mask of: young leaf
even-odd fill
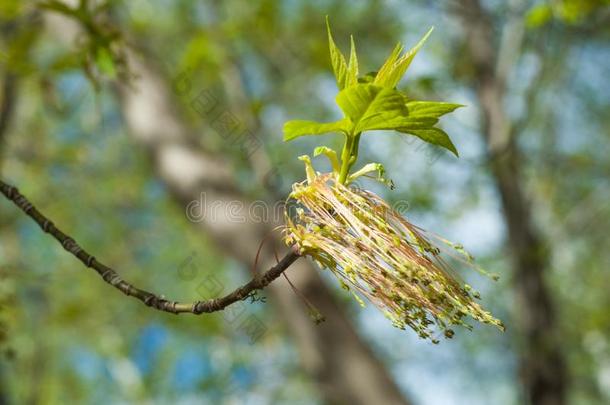
[[[383,113],[379,118],[372,121],[367,125],[367,130],[395,130],[403,132],[409,129],[427,129],[433,127],[438,122],[437,118],[424,116],[420,117],[402,116],[386,117]]]
[[[354,125],[353,132],[355,134],[370,129],[375,129],[387,121],[399,116],[406,116],[408,113],[403,96],[396,90],[389,88],[385,88],[370,84],[359,84],[343,90],[336,96],[336,102]]]
[[[351,44],[350,53],[349,63],[348,63],[346,80],[345,87],[349,87],[358,83],[358,76],[359,72],[358,65],[358,61],[353,36],[350,36],[350,40]]]
[[[390,55],[386,60],[377,73],[373,82],[375,84],[382,86],[384,86],[387,81],[387,78],[390,74],[394,67],[403,49],[402,43],[398,43],[395,47]]]
[[[344,56],[336,45],[333,39],[332,35],[328,16],[327,15],[326,21],[331,61],[334,73],[337,83],[339,90],[341,90],[346,87],[348,67]]]
[[[327,123],[321,123],[313,121],[299,120],[292,120],[285,123],[283,128],[284,136],[284,141],[289,141],[301,136],[312,135],[319,135],[331,132],[341,132],[348,134],[352,125],[348,119],[345,118],[338,121]]]
[[[460,157],[459,156],[458,152],[448,135],[442,129],[434,127],[424,129],[413,129],[405,128],[397,129],[401,132],[417,136],[424,141],[429,143],[443,147],[447,149],[453,153],[456,157]]]
[[[380,70],[376,78],[374,83],[382,86],[395,87],[404,75],[416,54],[423,45],[434,29],[431,27],[428,31],[416,45],[399,58],[395,53],[399,46],[397,46],[392,54]],[[403,49],[400,45],[400,51]]]
[[[444,102],[422,101],[408,101],[406,104],[410,117],[421,116],[431,117],[438,118],[448,113],[452,112],[458,108],[462,107],[464,106],[460,104],[448,103]]]
[[[409,112],[404,116],[399,116],[387,119],[385,122],[380,122],[378,126],[367,126],[370,130],[374,129],[397,130],[404,132],[410,129],[427,129],[432,127],[437,123],[439,118],[443,115],[453,111],[463,105],[457,104],[440,102],[426,101],[409,101],[405,104]]]

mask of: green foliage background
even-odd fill
[[[397,188],[391,193],[369,185],[391,201],[408,200],[410,220],[468,246],[485,266],[502,276],[499,284],[473,279],[485,302],[509,328],[504,335],[491,328],[478,328],[438,347],[391,328],[373,308],[362,312],[337,290],[353,320],[390,369],[404,392],[421,403],[484,403],[521,404],[516,363],[522,338],[514,320],[515,307],[504,225],[477,128],[480,116],[473,88],[477,81],[465,52],[460,27],[444,2],[250,1],[107,1],[108,20],[94,31],[95,41],[68,47],[53,39],[35,20],[38,1],[4,1],[0,7],[0,65],[6,78],[18,81],[15,116],[2,141],[1,178],[13,183],[55,222],[134,283],[182,300],[198,299],[200,282],[208,274],[214,274],[229,288],[245,280],[247,272],[216,249],[188,219],[156,177],[148,155],[128,137],[112,87],[112,80],[138,80],[122,64],[120,48],[133,44],[152,57],[169,81],[187,77],[193,91],[210,90],[226,108],[255,129],[279,174],[275,179],[278,195],[287,194],[291,183],[304,178],[298,156],[312,151],[316,138],[282,143],[282,123],[289,118],[309,118],[324,122],[341,118],[333,99],[336,89],[329,61],[324,16],[331,16],[335,41],[346,50],[350,33],[356,37],[363,73],[377,68],[397,39],[412,46],[429,26],[437,27],[411,66],[412,75],[400,85],[417,100],[446,100],[467,105],[442,124],[460,151],[461,159],[400,136],[377,133],[361,141],[362,161],[383,161]],[[154,312],[104,285],[5,201],[0,206],[0,392],[12,403],[115,403],[165,402],[229,403],[247,398],[254,403],[318,403],[320,393],[299,367],[298,354],[270,304],[256,303],[248,307],[269,328],[264,338],[253,345],[219,314],[204,317],[174,316]],[[558,311],[562,345],[571,376],[569,396],[573,403],[607,403],[610,399],[610,297],[607,292],[610,249],[606,232],[610,223],[608,79],[608,11],[606,2],[570,2],[527,3],[518,17],[526,21],[525,41],[508,82],[506,109],[521,129],[518,143],[522,153],[522,170],[537,225],[547,238],[554,265],[547,277]],[[200,132],[206,147],[234,164],[243,188],[255,198],[270,193],[255,179],[240,150],[209,130],[209,123],[190,107],[190,98],[176,93],[176,105],[190,124]],[[486,6],[499,24],[513,17],[504,2],[488,2]],[[178,268],[195,251],[196,277],[189,281],[180,276]],[[330,136],[326,144],[338,150],[341,141]],[[240,95],[247,100],[246,108],[233,106]]]

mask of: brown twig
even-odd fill
[[[209,313],[219,311],[236,302],[246,299],[253,291],[263,289],[282,274],[286,269],[301,256],[296,252],[293,248],[274,266],[261,275],[255,277],[249,282],[223,297],[189,303],[182,303],[165,299],[158,295],[136,287],[123,279],[115,270],[101,263],[93,256],[81,248],[79,244],[72,238],[64,233],[55,226],[52,221],[39,212],[16,188],[0,180],[0,190],[5,197],[10,200],[37,223],[43,231],[54,237],[64,248],[88,267],[96,271],[103,279],[107,283],[119,290],[126,295],[135,297],[146,305],[155,309],[176,314],[181,313],[190,313],[194,314]]]

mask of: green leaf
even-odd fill
[[[409,128],[399,129],[399,131],[405,133],[413,135],[418,137],[424,141],[428,143],[440,146],[446,148],[458,157],[459,157],[458,152],[447,133],[440,128],[432,127],[433,128],[419,129],[413,129]]]
[[[384,122],[380,122],[380,126],[370,129],[383,130],[397,130],[402,132],[409,129],[425,129],[433,127],[438,121],[438,118],[424,116],[422,117],[400,116],[389,119]]]
[[[350,52],[350,56],[347,71],[345,87],[349,87],[358,83],[358,73],[359,75],[358,61],[353,36],[350,36],[350,41],[351,45]]]
[[[367,129],[386,130],[398,130],[402,132],[411,129],[425,129],[432,128],[438,121],[439,117],[452,111],[462,106],[458,104],[421,101],[407,102],[408,114],[399,116],[389,117],[384,121],[379,120],[379,125],[374,126],[368,126]]]
[[[113,57],[110,52],[107,48],[99,48],[97,54],[96,63],[100,71],[106,75],[111,78],[115,78],[117,74]]]
[[[341,90],[346,87],[348,67],[344,56],[336,45],[333,39],[332,35],[328,15],[326,19],[327,28],[329,45],[331,61],[334,73],[337,83],[339,90]]]
[[[406,105],[409,112],[409,117],[421,116],[438,118],[459,108],[465,106],[460,104],[440,102],[428,101],[408,101]]]
[[[395,87],[404,75],[416,54],[433,31],[433,26],[428,31],[416,45],[399,58],[398,56],[402,50],[402,46],[398,44],[388,59],[379,71],[374,83],[381,86]]]
[[[389,88],[385,88],[370,84],[363,84],[361,83],[342,90],[336,97],[336,102],[354,125],[352,134],[356,134],[366,130],[377,129],[383,127],[384,123],[397,117],[407,115],[408,111],[404,102],[404,97],[396,90]]]
[[[348,134],[351,126],[350,120],[344,118],[344,119],[338,121],[327,123],[321,123],[313,121],[299,120],[292,120],[285,123],[283,128],[284,136],[284,141],[289,141],[301,136],[312,135],[319,135],[331,132],[342,132]]]
[[[400,55],[403,49],[402,43],[398,43],[395,47],[390,55],[378,71],[374,79],[374,83],[382,86],[386,84],[387,78],[391,73]]]

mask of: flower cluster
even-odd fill
[[[472,265],[472,258],[461,247],[439,237],[431,235],[406,220],[383,200],[372,192],[343,185],[338,181],[335,173],[317,174],[306,181],[294,184],[290,198],[296,200],[298,209],[292,216],[286,210],[285,242],[290,245],[296,244],[302,254],[311,257],[320,267],[329,269],[338,279],[344,289],[350,291],[363,307],[362,296],[381,309],[397,328],[411,327],[421,338],[428,338],[437,343],[431,326],[435,325],[448,339],[454,335],[451,325],[461,325],[471,328],[463,319],[467,316],[481,322],[495,325],[503,329],[502,323],[481,307],[476,301],[479,297],[478,293],[459,281],[445,258],[450,257]]]

